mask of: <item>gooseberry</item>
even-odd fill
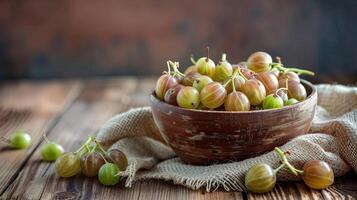
[[[242,91],[242,87],[245,82],[245,79],[241,76],[237,75],[237,76],[233,78],[233,81],[229,80],[227,81],[231,81],[230,83],[225,86],[225,88],[228,94],[232,92],[233,90],[233,82],[234,80],[234,85],[237,91]]]
[[[193,86],[195,88],[200,92],[203,88],[204,87],[208,84],[214,81],[208,76],[204,75],[203,75],[199,77],[194,81]]]
[[[119,181],[119,177],[118,173],[120,172],[119,167],[115,164],[111,163],[107,163],[101,166],[98,174],[98,178],[101,184],[105,185],[106,186],[111,186],[116,185]]]
[[[3,138],[2,140],[3,140],[8,143],[9,143],[10,147],[17,149],[23,149],[28,147],[31,143],[31,136],[29,134],[22,131],[18,131],[10,135],[10,138],[8,139]]]
[[[97,175],[101,166],[105,164],[105,161],[103,157],[99,152],[89,152],[82,156],[82,157],[80,161],[81,169],[83,174],[88,177],[92,177]]]
[[[201,76],[203,75],[199,74],[201,73],[195,72],[194,71],[189,73],[183,78],[182,83],[185,86],[193,86],[194,81]]]
[[[299,102],[299,101],[293,98],[291,98],[285,101],[284,102],[284,106],[287,106],[295,104]]]
[[[67,177],[71,177],[77,174],[81,171],[80,160],[79,156],[75,153],[71,152],[67,153],[66,153],[58,157],[55,163],[55,169],[57,173],[59,176],[67,178]]]
[[[271,69],[272,59],[272,58],[268,53],[264,52],[255,52],[248,57],[247,62],[248,68],[252,70],[257,73],[268,71]]]
[[[108,151],[107,156],[110,161],[118,166],[121,171],[123,171],[127,168],[128,164],[127,158],[125,154],[121,151],[117,149],[110,149],[112,150]]]
[[[200,95],[200,99],[202,104],[206,107],[212,109],[217,108],[224,104],[225,99],[227,95],[227,91],[225,89],[223,85],[217,82],[211,82],[202,89]]]
[[[215,64],[209,57],[209,49],[207,46],[207,57],[203,57],[197,60],[196,64],[197,70],[200,74],[205,75],[212,77],[214,77],[213,76],[215,72]]]
[[[290,71],[286,71],[284,72],[280,75],[279,75],[278,79],[280,80],[284,80],[282,81],[281,82],[281,83],[285,83],[284,82],[287,78],[289,81],[293,81],[300,82],[300,78],[299,77],[295,72]]]
[[[187,108],[197,108],[200,103],[200,94],[196,88],[190,86],[186,86],[180,90],[177,95],[177,103],[180,107]]]
[[[262,107],[264,108],[262,109],[274,109],[283,107],[284,103],[280,96],[279,96],[275,94],[271,94],[267,96],[266,96],[263,101]]]
[[[289,98],[293,98],[299,101],[305,100],[307,95],[305,87],[300,83],[295,81],[288,81],[288,96]]]
[[[249,111],[250,109],[250,103],[248,97],[243,93],[238,91],[234,91],[229,94],[228,95],[224,103],[225,110],[230,111]]]
[[[328,187],[333,184],[334,180],[334,175],[333,171],[329,165],[326,162],[317,160],[313,160],[306,162],[303,167],[303,171],[302,178],[306,185],[314,189],[323,189]]]
[[[266,94],[270,94],[274,93],[274,92],[277,88],[278,90],[279,84],[277,77],[274,74],[269,71],[265,71],[265,72],[258,73],[256,77],[257,77],[257,79],[261,81],[265,87],[266,91]]]
[[[166,91],[164,98],[164,101],[168,103],[173,105],[177,105],[177,95],[178,93],[184,86],[180,84],[179,84],[175,86]]]
[[[273,168],[269,165],[264,163],[258,163],[251,167],[248,171],[245,176],[245,185],[249,191],[251,191],[257,193],[263,193],[268,192],[273,189],[276,183],[276,173]]]
[[[232,75],[233,71],[232,65],[226,60],[226,54],[223,54],[221,60],[215,68],[215,72],[213,76],[214,80],[217,81],[223,81],[227,79],[228,77]]]
[[[167,90],[177,85],[178,83],[177,79],[175,77],[168,74],[164,74],[157,80],[156,84],[155,93],[158,98],[162,100],[164,99],[164,96]]]
[[[255,79],[250,79],[245,82],[242,87],[242,92],[248,97],[250,104],[255,106],[260,105],[263,101],[266,95],[266,91],[264,85],[259,80]]]
[[[184,72],[185,76],[186,75],[192,72],[197,72],[197,66],[196,65],[192,65],[188,67]]]
[[[240,71],[243,76],[248,79],[256,79],[257,73],[256,73],[253,71],[249,69],[245,68],[240,68]]]
[[[43,160],[48,161],[54,161],[60,156],[64,153],[64,150],[62,146],[54,142],[47,142],[47,143],[43,145],[41,149],[41,153]]]

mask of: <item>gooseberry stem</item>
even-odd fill
[[[278,171],[284,167],[285,167],[286,164],[284,163],[282,163],[278,168],[274,169],[274,174],[277,174]]]
[[[248,79],[242,74],[241,69],[239,66],[236,70],[237,70],[239,75],[243,77],[245,80],[246,81],[248,81]]]
[[[170,62],[171,61],[167,61],[168,73],[170,75],[171,75]]]
[[[235,83],[234,79],[235,79],[239,72],[236,70],[235,70],[233,74],[231,79],[232,83],[232,87],[234,91],[235,92],[236,92]]]
[[[206,62],[210,61],[209,60],[209,47],[207,45],[206,49],[207,47],[207,55]]]
[[[95,140],[95,142],[98,147],[102,152],[102,153],[106,154],[108,152],[106,151],[105,151],[101,145]]]
[[[85,147],[87,150],[87,152],[90,152],[91,151],[88,145],[85,145]]]
[[[173,62],[169,60],[168,62],[170,67],[171,66],[174,70],[173,76],[175,77],[177,75],[184,77],[185,75],[178,70],[179,64],[179,62]]]
[[[223,53],[221,59],[222,61],[226,61],[226,53]]]
[[[232,87],[234,92],[236,92],[235,84],[234,81],[235,83],[234,78],[230,81],[232,81]]]
[[[106,159],[104,155],[102,153],[98,153],[101,155],[99,156],[102,156],[103,160],[104,158],[105,163],[109,163]]]
[[[74,152],[75,154],[79,152],[89,144],[93,141],[93,137],[89,137],[87,141],[76,151]]]
[[[296,72],[296,73],[308,75],[313,76],[315,75],[315,73],[311,71],[302,69],[295,68],[289,67],[284,67],[283,64],[279,63],[273,63],[270,65],[274,68],[276,68],[281,71],[289,71]]]
[[[304,173],[302,172],[304,171],[296,169],[294,166],[289,163],[285,154],[280,148],[276,147],[274,149],[279,155],[281,159],[282,164],[285,164],[293,174],[297,176],[299,172],[300,173]]]
[[[288,90],[287,88],[280,88],[275,91],[275,95],[278,96],[278,92],[281,90],[289,91]]]
[[[233,79],[228,79],[228,81],[223,84],[223,87],[226,87],[232,80]]]
[[[194,64],[195,66],[196,62],[194,59],[193,53],[192,55],[191,53],[190,60],[192,63],[193,64]]]
[[[303,74],[313,76],[315,75],[315,73],[311,71],[307,70],[300,69],[296,68],[287,67],[286,69],[285,67],[286,71],[291,71],[295,72],[299,74]]]
[[[90,152],[94,152],[97,148],[97,143],[92,149],[91,151],[90,149]]]

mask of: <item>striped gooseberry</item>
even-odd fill
[[[206,107],[212,109],[217,108],[224,104],[225,99],[227,95],[227,92],[224,86],[221,84],[217,82],[211,82],[202,89],[200,93],[200,99],[202,104]]]

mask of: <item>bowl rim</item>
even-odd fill
[[[304,86],[305,85],[309,86],[311,88],[311,92],[310,94],[305,100],[295,104],[289,106],[285,106],[281,108],[275,109],[256,110],[244,111],[229,111],[213,110],[209,110],[193,109],[183,108],[178,106],[172,105],[160,100],[155,96],[153,91],[150,95],[150,99],[153,104],[155,102],[164,106],[171,107],[174,109],[190,112],[205,113],[210,113],[225,114],[229,114],[248,113],[261,113],[273,111],[280,111],[290,109],[292,109],[306,103],[306,101],[311,99],[312,97],[316,95],[317,92],[315,86],[311,83],[310,82],[303,79],[299,81],[302,82]]]

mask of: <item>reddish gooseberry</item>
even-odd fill
[[[217,108],[221,106],[224,102],[227,95],[227,93],[223,85],[217,82],[212,82],[205,86],[201,91],[200,95],[201,103],[205,106],[211,109]]]
[[[248,57],[247,64],[249,68],[255,72],[259,73],[262,72],[271,70],[272,58],[268,53],[264,52],[255,52]]]

